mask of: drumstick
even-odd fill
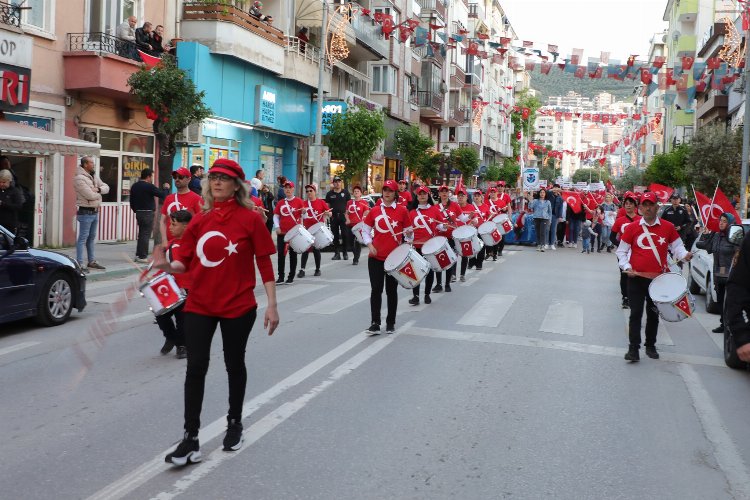
[[[633,271],[632,269],[628,271],[622,271],[622,273],[629,274],[627,273],[632,272],[635,276],[642,277],[649,279],[653,279],[657,277],[663,273],[653,272],[643,272]]]

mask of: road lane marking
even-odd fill
[[[0,356],[28,348],[40,344],[40,342],[32,341],[27,341],[29,342],[24,342],[0,349]]]
[[[712,446],[714,455],[719,466],[725,477],[729,487],[729,492],[732,498],[743,499],[750,498],[750,475],[740,453],[725,426],[718,410],[695,370],[692,366],[682,364],[678,369],[689,392],[693,406],[703,428],[705,436]]]
[[[428,329],[412,327],[403,334],[449,340],[489,343],[527,347],[534,347],[615,357],[622,358],[628,349],[563,341],[555,341],[536,338],[474,332]],[[660,353],[661,361],[709,366],[725,367],[723,358],[669,353]]]
[[[656,345],[661,345],[674,346],[675,344],[666,328],[665,321],[660,318],[657,333],[657,338]],[[630,309],[622,309],[623,314],[625,321],[625,335],[628,339],[629,331],[629,325]],[[643,318],[642,321],[641,333],[644,337],[645,318]],[[645,310],[644,315],[645,317]]]
[[[335,314],[353,305],[369,298],[371,291],[370,286],[358,286],[347,290],[341,293],[335,295],[331,295],[320,301],[309,306],[296,310],[295,313],[310,314],[324,314],[328,315]]]
[[[249,448],[259,440],[302,409],[316,397],[332,386],[338,381],[358,368],[393,342],[403,330],[409,329],[414,322],[410,321],[393,334],[380,338],[331,371],[328,378],[306,393],[293,401],[284,403],[257,422],[251,425],[243,432],[244,444],[241,449],[233,453],[227,453],[220,447],[211,452],[205,460],[190,467],[189,472],[181,476],[173,485],[171,491],[164,491],[151,498],[155,500],[170,500],[185,492],[193,485],[218,467],[225,461],[235,457]]]
[[[541,326],[539,330],[545,332],[568,335],[583,336],[583,307],[579,302],[573,301],[560,301],[549,305],[548,309]]]
[[[123,299],[123,290],[111,293],[92,297],[86,297],[89,302],[105,304],[113,304]]]
[[[332,362],[361,343],[370,338],[364,333],[360,333],[326,353],[265,391],[244,403],[242,413],[245,419],[263,406],[289,389],[301,383]],[[164,456],[173,450],[173,445],[130,473],[106,486],[88,498],[91,500],[119,499],[125,496],[165,470]],[[200,439],[206,443],[224,433],[226,426],[226,417],[221,417],[200,430]]]
[[[287,285],[281,286],[282,287],[277,286],[277,304],[317,291],[326,287],[328,285],[300,284],[296,284],[291,286]],[[264,292],[263,294],[257,296],[256,301],[258,305],[258,310],[267,307],[267,297]]]
[[[474,306],[457,321],[457,324],[471,326],[497,327],[514,302],[516,296],[512,295],[490,294],[485,294]]]
[[[315,282],[319,281],[327,283],[332,283],[336,284],[345,283],[368,284],[370,283],[369,278],[340,278],[332,279],[317,277],[311,277]]]

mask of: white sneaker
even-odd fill
[[[550,248],[549,245],[544,245],[543,248],[543,250],[546,250]]]
[[[557,249],[556,246],[557,245],[552,245],[551,248],[553,251]]]

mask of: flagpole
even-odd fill
[[[701,223],[706,228],[706,224],[703,220],[703,216],[702,211],[700,208],[700,206],[697,201],[697,195],[693,184],[691,182],[691,187],[694,193],[694,198],[696,201],[696,205],[698,206],[698,210]]]
[[[720,182],[720,179],[717,183],[713,196],[711,200],[711,204],[709,207],[709,212],[707,215],[706,224],[708,223],[712,215],[715,198],[717,193]]]
[[[740,200],[741,217],[747,217],[748,202],[747,197],[748,175],[748,166],[750,151],[750,51],[746,47],[744,77],[745,81],[744,90],[744,108],[743,131],[742,156],[741,167]],[[745,39],[750,41],[750,27],[745,34]],[[750,10],[750,6],[745,6],[746,11]]]

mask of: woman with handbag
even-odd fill
[[[701,238],[696,244],[697,248],[704,249],[708,253],[713,255],[713,280],[717,298],[717,302],[720,306],[720,325],[711,331],[715,333],[724,333],[724,316],[723,305],[725,293],[725,289],[731,265],[735,252],[736,246],[730,243],[727,236],[729,228],[734,222],[734,216],[729,213],[724,213],[720,216],[719,223],[719,231],[705,234]],[[704,228],[704,232],[708,229]]]

